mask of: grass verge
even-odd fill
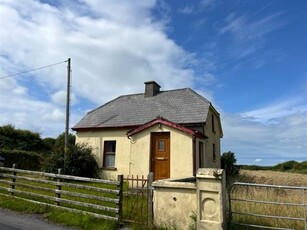
[[[84,230],[108,230],[117,229],[118,226],[115,222],[99,219],[86,215],[79,214],[61,210],[43,205],[41,205],[17,199],[13,197],[12,198],[0,195],[0,207],[14,211],[30,214],[41,214],[49,221],[59,224]]]

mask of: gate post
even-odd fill
[[[197,229],[213,230],[217,230],[226,229],[225,206],[226,206],[225,197],[226,193],[225,177],[223,169],[218,169],[200,168],[197,172],[196,179],[197,177]]]
[[[60,200],[61,196],[60,190],[62,189],[61,183],[61,180],[58,176],[57,179],[56,190],[55,192],[56,198],[59,198]],[[56,205],[59,206],[60,206],[60,201],[57,199],[56,200]],[[62,174],[61,173],[61,169],[59,167],[58,169],[58,175]]]
[[[13,196],[14,195],[15,185],[17,172],[15,171],[13,171],[13,175],[11,179],[11,195]],[[16,164],[13,164],[12,168],[15,170],[16,168]]]
[[[147,193],[148,211],[148,227],[151,227],[153,218],[153,189],[152,185],[154,176],[153,172],[151,172],[148,174],[147,189]]]
[[[121,224],[122,220],[122,210],[123,204],[122,206],[123,198],[123,175],[118,175],[118,179],[117,179],[119,183],[118,187],[117,185],[119,191],[118,198],[119,199],[118,204],[118,223]]]

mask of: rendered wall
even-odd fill
[[[97,158],[100,167],[102,168],[103,164],[103,153],[104,141],[108,141],[112,140],[116,141],[116,146],[115,167],[116,169],[112,170],[110,169],[102,170],[102,177],[110,179],[117,179],[117,175],[123,174],[125,175],[129,175],[129,167],[130,145],[130,141],[127,137],[126,134],[128,130],[124,129],[113,131],[101,131],[81,132],[77,132],[76,139],[76,143],[86,143],[93,147],[93,152]]]
[[[115,170],[102,169],[102,174],[103,178],[116,179],[118,174],[131,175],[147,176],[150,171],[150,158],[151,132],[170,132],[170,177],[173,178],[192,176],[193,174],[193,155],[192,136],[189,135],[177,130],[163,125],[160,128],[158,124],[148,129],[135,135],[129,140],[125,134],[130,130],[104,131],[77,132],[76,139],[76,143],[87,143],[93,147],[93,152],[96,156],[101,168],[103,165],[103,146],[104,141],[115,140],[116,143]]]
[[[225,198],[226,194],[224,173],[222,169],[208,169],[202,168],[197,171],[196,182],[182,182],[185,180],[179,179],[172,179],[155,181],[152,185],[154,188],[154,198],[153,202],[154,218],[154,222],[157,227],[172,229],[191,229],[191,227],[197,225],[197,229],[208,230],[217,230],[226,229],[226,220],[225,211],[226,203]],[[196,222],[190,217],[196,214]]]
[[[225,177],[224,173],[222,169],[208,169],[202,168],[198,170],[196,177],[197,179],[197,229],[210,230],[215,230],[226,229],[226,218],[225,211],[226,203],[225,199],[226,195],[226,184]]]
[[[215,109],[210,108],[208,114],[205,127],[205,134],[208,138],[205,142],[205,155],[204,168],[220,168],[221,166],[220,162],[221,150],[220,143],[221,133],[221,129],[219,119],[220,119],[218,114],[213,110]],[[215,144],[216,152],[216,159],[217,160],[213,161],[213,144]],[[214,117],[214,123],[215,129],[213,133],[212,129],[212,114]]]
[[[158,124],[140,133],[136,134],[132,137],[131,144],[130,170],[130,174],[135,175],[146,175],[150,172],[150,160],[151,132],[170,132],[170,178],[188,177],[193,175],[193,169],[192,136],[189,135],[175,129],[162,125],[160,128]]]
[[[191,216],[196,215],[197,211],[196,191],[196,187],[195,183],[191,182],[178,182],[175,180],[169,179],[171,180],[160,180],[153,183],[154,191],[154,224],[160,227],[163,227],[171,229],[187,229],[194,224],[195,225]]]

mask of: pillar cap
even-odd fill
[[[206,168],[199,168],[196,175],[196,178],[200,178],[215,179],[221,179],[224,170],[222,169]]]

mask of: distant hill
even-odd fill
[[[276,171],[285,172],[296,173],[307,174],[307,161],[300,162],[294,161],[288,161],[276,165],[274,166],[267,166],[249,165],[238,165],[239,168],[245,170],[265,170]]]

